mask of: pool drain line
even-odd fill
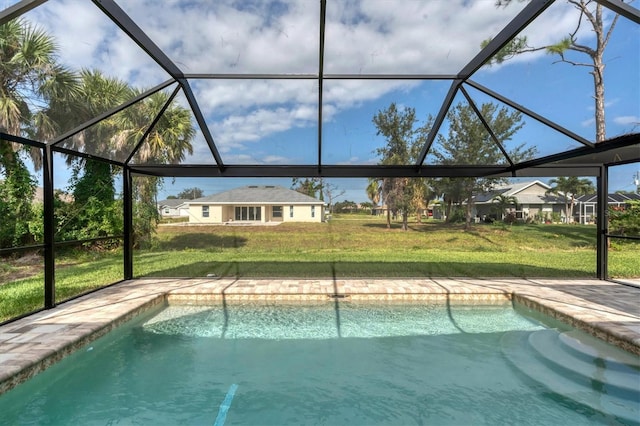
[[[230,407],[236,391],[239,385],[235,384],[232,384],[229,389],[224,399],[219,408],[218,414],[215,421],[214,426],[223,426],[225,422],[228,411]]]

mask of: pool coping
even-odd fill
[[[515,302],[559,320],[614,345],[640,356],[640,288],[592,279],[554,280],[550,279],[490,278],[342,279],[253,279],[208,278],[204,279],[142,279],[126,281],[18,320],[0,327],[0,395],[39,373],[66,356],[143,312],[163,304],[176,303],[204,304],[265,301],[280,302],[303,302],[332,300],[337,303],[352,300],[383,301],[419,301],[457,305],[508,302]]]

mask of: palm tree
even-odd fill
[[[432,200],[436,199],[437,195],[434,185],[434,181],[432,179],[424,178],[413,178],[410,183],[413,187],[413,197],[411,202],[416,211],[416,219],[417,223],[421,223],[422,210],[428,210],[429,205]]]
[[[65,132],[125,102],[133,96],[133,92],[127,83],[115,78],[106,77],[100,71],[84,69],[80,72],[78,89],[73,97],[64,106],[56,116],[60,128]],[[72,170],[71,184],[73,187],[74,203],[78,212],[84,209],[90,198],[94,198],[102,210],[108,209],[114,203],[116,192],[114,186],[116,169],[106,162],[96,161],[73,155],[67,155],[66,160]],[[75,151],[82,151],[103,158],[122,160],[119,150],[115,149],[112,142],[120,131],[118,114],[105,119],[63,141],[62,146]],[[88,224],[78,223],[77,226],[84,227]]]
[[[120,115],[116,123],[117,132],[112,139],[112,149],[126,153],[132,153],[148,130],[149,132],[145,139],[134,154],[133,161],[137,163],[174,164],[184,160],[187,154],[193,154],[191,142],[195,135],[195,129],[191,120],[190,111],[173,102],[169,105],[153,128],[147,129],[170,98],[165,92],[156,92],[137,104],[131,106]],[[141,94],[142,90],[134,89],[134,96]]]
[[[113,139],[113,147],[118,151],[122,150],[134,154],[132,161],[139,163],[172,164],[178,163],[184,160],[187,154],[193,154],[192,141],[196,133],[191,118],[190,111],[180,106],[176,102],[172,101],[153,128],[147,128],[169,100],[169,96],[163,92],[156,92],[137,104],[130,107],[120,116],[117,126],[119,130]],[[152,177],[140,177],[133,180],[135,208],[135,231],[134,239],[137,247],[149,241],[154,228],[154,223],[158,218],[156,201],[160,179]],[[138,146],[141,139],[147,131],[146,139]],[[143,92],[135,91],[136,96]]]
[[[125,161],[133,154],[132,161],[139,163],[157,163],[164,164],[181,162],[189,154],[193,153],[191,142],[195,134],[189,111],[171,102],[153,128],[149,128],[170,97],[164,92],[157,92],[144,99],[78,133],[64,142],[65,147],[90,153],[105,158]],[[132,88],[124,81],[103,75],[100,71],[82,70],[79,94],[68,108],[74,118],[74,122],[65,124],[65,128],[72,128],[122,104],[141,94],[142,90]],[[135,239],[137,244],[149,238],[153,229],[153,221],[157,219],[156,198],[160,179],[148,177],[134,179]],[[102,200],[103,205],[109,205],[114,200],[113,177],[116,172],[107,162],[91,162],[79,157],[70,156],[66,159],[74,168],[76,192],[83,187],[97,187],[89,183],[100,180],[101,193],[90,194]],[[105,176],[111,176],[110,181],[105,180]],[[79,197],[79,201],[88,197]]]
[[[62,128],[66,131],[122,104],[135,96],[134,92],[127,83],[121,80],[103,75],[100,71],[84,69],[80,73],[80,84],[75,96],[66,106],[64,116],[57,117]],[[120,154],[112,152],[114,147],[111,142],[122,130],[121,112],[102,121],[76,134],[63,142],[63,147],[77,151],[84,151],[100,157],[111,158],[115,155],[120,160],[127,159]],[[77,157],[68,157],[67,160],[70,164]]]
[[[54,118],[58,107],[63,104],[68,97],[74,96],[78,88],[77,75],[58,63],[58,48],[53,38],[41,29],[21,19],[14,19],[0,26],[0,131],[19,136],[25,136],[42,141],[47,141],[54,137],[60,130]],[[31,153],[36,168],[42,164],[39,149],[32,149]],[[5,164],[9,152],[5,149],[0,157],[0,165]],[[22,147],[15,144],[11,144],[14,151]]]
[[[53,117],[58,106],[78,88],[76,75],[58,63],[57,54],[58,50],[54,40],[43,31],[23,20],[16,19],[0,25],[0,131],[17,136],[24,136],[44,142],[54,137],[59,130]],[[18,245],[29,242],[27,223],[30,219],[33,211],[31,205],[36,185],[20,155],[20,151],[27,151],[31,155],[34,167],[38,169],[42,164],[42,151],[36,147],[28,148],[24,145],[0,140],[0,173],[3,177],[0,187],[5,212],[9,212],[9,216],[1,218],[2,227],[7,241]]]
[[[505,214],[508,208],[513,205],[517,207],[518,199],[514,196],[506,195],[500,194],[502,195],[495,196],[492,200],[495,210],[499,212],[500,216],[500,220],[505,218]]]
[[[382,187],[380,184],[380,180],[376,178],[368,178],[369,182],[366,188],[366,192],[368,197],[371,201],[374,207],[377,207],[381,199],[382,191]]]
[[[595,189],[592,182],[589,179],[572,176],[570,177],[560,177],[551,179],[549,183],[554,186],[546,192],[563,196],[565,203],[565,211],[567,215],[567,223],[571,223],[573,220],[573,209],[576,197],[582,195],[595,192]]]

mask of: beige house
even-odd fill
[[[324,217],[324,202],[293,190],[278,186],[247,186],[188,201],[189,217],[189,222],[197,224],[219,223],[257,223],[306,222],[321,222]]]

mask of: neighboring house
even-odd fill
[[[566,222],[566,209],[564,197],[546,193],[552,188],[543,182],[537,180],[535,181],[525,182],[510,184],[476,196],[475,199],[475,216],[481,219],[485,217],[496,217],[494,198],[502,195],[506,197],[515,197],[518,201],[517,205],[512,206],[508,211],[515,213],[517,219],[525,220],[539,215],[543,218],[550,218],[553,213],[559,214],[563,221]]]
[[[374,208],[372,210],[372,215],[386,215],[388,210],[388,208],[386,204],[384,204],[380,206],[374,206]]]
[[[324,217],[325,203],[314,198],[293,190],[278,186],[247,186],[188,201],[189,223],[237,223],[310,222],[321,222]]]
[[[597,194],[578,196],[575,201],[574,212],[574,221],[584,224],[591,223],[595,223],[597,212]],[[629,201],[640,201],[640,194],[626,193],[613,193],[608,195],[608,207],[627,207]]]
[[[491,217],[496,216],[494,198],[501,195],[515,197],[518,201],[517,206],[512,206],[508,211],[515,213],[517,219],[524,220],[535,217],[538,213],[544,218],[550,218],[552,213],[558,213],[563,222],[567,223],[567,216],[565,200],[562,193],[558,196],[552,194],[546,195],[547,191],[552,188],[541,181],[537,181],[517,183],[498,188],[475,197],[475,215],[481,219],[486,216]],[[586,224],[595,222],[597,207],[597,198],[595,194],[579,196],[574,199],[573,220],[576,223]],[[640,194],[624,194],[614,193],[608,195],[608,206],[613,207],[627,206],[629,200],[640,200]]]
[[[188,206],[186,203],[191,200],[185,199],[168,199],[166,200],[162,200],[157,203],[159,213],[163,218],[180,217],[185,217],[189,215],[189,211]]]

